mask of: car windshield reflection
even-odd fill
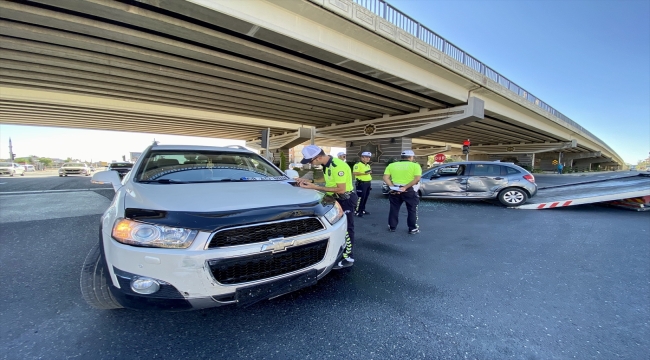
[[[175,152],[167,150],[150,153],[142,163],[136,177],[138,182],[173,183],[189,183],[235,181],[262,181],[287,180],[288,177],[269,164],[257,154],[251,153],[205,152]]]

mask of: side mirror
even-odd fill
[[[430,179],[440,178],[441,176],[441,175],[437,173],[433,173],[430,177]]]
[[[119,175],[117,171],[107,170],[109,171],[103,171],[97,172],[93,175],[91,179],[91,183],[100,184],[111,184],[116,192],[122,185]]]
[[[285,173],[292,181],[295,178],[299,177],[299,173],[297,171],[290,169],[286,170],[285,169]]]

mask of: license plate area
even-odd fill
[[[302,288],[313,285],[317,282],[317,269],[313,269],[306,272],[302,273],[286,278],[279,279],[272,282],[239,288],[236,291],[235,298],[239,307],[246,307],[261,301],[301,289]]]

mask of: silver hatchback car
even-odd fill
[[[423,172],[418,192],[420,198],[451,199],[498,199],[503,205],[511,207],[521,205],[537,193],[537,185],[534,176],[526,170],[512,163],[477,161],[468,161],[443,164],[427,170]],[[387,195],[390,191],[385,183],[382,187],[382,193]]]

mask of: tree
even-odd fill
[[[280,155],[280,169],[284,171],[284,170],[288,169],[287,160],[284,152],[281,152]]]
[[[32,159],[29,157],[20,157],[22,158],[18,158],[14,159],[14,162],[17,163],[26,163],[30,164],[32,163]]]
[[[513,156],[508,156],[504,157],[499,161],[504,162],[514,163],[516,166],[519,163],[518,158]]]
[[[40,158],[38,159],[44,166],[48,167],[51,166],[52,162],[53,161],[49,158]]]

